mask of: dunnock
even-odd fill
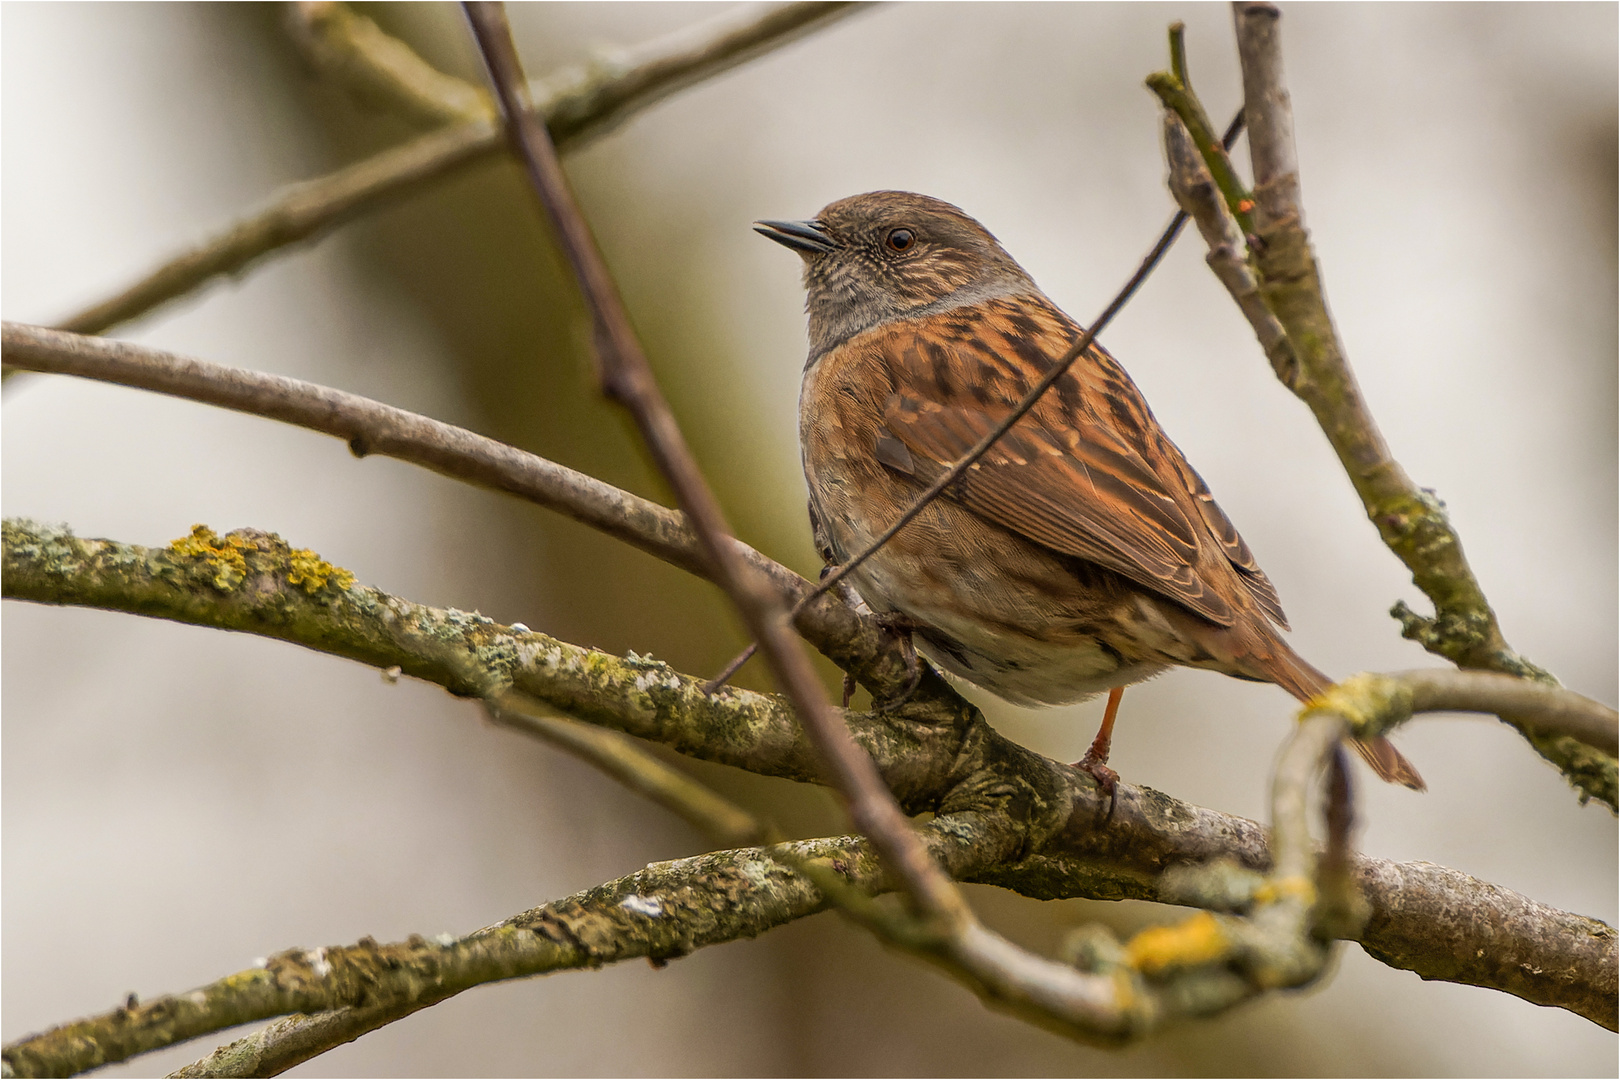
[[[1288,627],[1276,591],[1200,477],[1161,429],[1132,380],[1107,352],[1094,345],[983,458],[849,577],[866,604],[911,630],[917,647],[940,666],[1019,705],[1063,704],[1112,690],[1103,729],[1081,766],[1112,788],[1113,776],[1104,763],[1120,689],[1175,665],[1213,669],[1238,678],[1274,683],[1306,702],[1332,681],[1296,654],[1278,633]],[[800,438],[817,546],[830,566],[845,561],[896,520],[923,488],[969,450],[1078,339],[1082,329],[1051,302],[987,230],[950,203],[911,193],[881,190],[834,202],[809,221],[761,221],[754,228],[803,257],[810,344],[800,403]],[[1380,777],[1420,790],[1424,781],[1386,739],[1355,744]]]

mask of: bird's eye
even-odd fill
[[[915,235],[910,229],[898,228],[890,231],[886,239],[886,245],[891,251],[902,253],[912,248],[916,241]]]

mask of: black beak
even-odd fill
[[[785,246],[806,254],[821,254],[834,250],[837,245],[827,236],[825,226],[813,221],[756,221],[753,226],[756,232]]]

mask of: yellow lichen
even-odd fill
[[[212,584],[222,592],[230,592],[245,581],[247,574],[246,551],[252,548],[252,543],[234,534],[221,538],[205,524],[193,525],[190,535],[172,541],[168,549],[174,555],[182,558],[200,560],[213,571]]]
[[[1149,927],[1136,934],[1126,945],[1126,959],[1131,966],[1145,974],[1155,974],[1171,968],[1191,967],[1218,961],[1226,955],[1230,945],[1228,938],[1217,920],[1209,912],[1202,912],[1176,925]]]
[[[302,587],[306,593],[313,595],[325,588],[329,581],[338,592],[347,591],[356,581],[355,575],[322,559],[311,549],[292,549],[289,554],[287,579],[290,584]]]
[[[1377,734],[1410,717],[1412,710],[1411,692],[1402,682],[1376,673],[1362,673],[1345,679],[1327,688],[1307,703],[1297,716],[1301,720],[1316,712],[1332,712],[1342,717],[1357,736]]]
[[[1316,904],[1317,891],[1314,883],[1306,877],[1296,875],[1284,878],[1269,879],[1255,891],[1254,902],[1258,905],[1269,905],[1285,899],[1298,899],[1308,906]]]

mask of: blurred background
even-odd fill
[[[703,850],[699,834],[563,754],[487,724],[474,704],[279,643],[101,612],[4,605],[3,1038],[219,977],[284,947],[468,930],[657,861]],[[1289,5],[1282,25],[1308,211],[1333,309],[1371,405],[1408,472],[1444,497],[1512,644],[1583,693],[1616,701],[1616,8],[1612,5]],[[1165,25],[1185,19],[1194,81],[1220,123],[1241,93],[1225,5],[904,4],[868,10],[655,106],[566,162],[664,385],[742,537],[813,575],[794,424],[804,337],[797,259],[749,231],[756,217],[807,217],[833,198],[880,187],[919,190],[957,203],[992,229],[1061,306],[1089,322],[1131,271],[1174,208],[1163,186],[1157,106],[1141,80],[1166,64]],[[305,1075],[708,1074],[1613,1075],[1615,1037],[1568,1013],[1388,969],[1347,946],[1333,980],[1116,1053],[1089,1049],[985,1010],[963,989],[827,914],[655,970],[642,963],[477,989],[312,1062]],[[3,513],[70,523],[78,533],[157,546],[202,523],[275,530],[386,590],[712,674],[743,642],[713,588],[559,517],[271,422],[72,379],[26,376],[6,387],[3,410]],[[311,73],[266,5],[5,5],[2,43],[4,317],[49,323],[100,299],[293,183],[409,138],[417,129]],[[483,165],[123,328],[118,335],[212,360],[317,380],[471,427],[666,502],[625,421],[589,387],[586,320],[527,191],[505,162]],[[1279,385],[1190,237],[1105,336],[1278,583],[1301,652],[1331,673],[1435,665],[1385,613],[1398,597],[1428,608],[1376,536],[1307,410]],[[1365,851],[1453,866],[1559,907],[1616,922],[1616,822],[1602,806],[1579,807],[1562,779],[1502,724],[1446,716],[1418,720],[1397,738],[1432,786],[1422,797],[1359,776]],[[1278,689],[1180,669],[1128,694],[1112,762],[1127,780],[1255,818],[1292,705]],[[720,14],[719,4],[520,5],[511,15],[533,75]],[[1149,905],[1035,901],[974,887],[987,921],[1038,949],[1092,918],[1126,931],[1178,913]],[[845,827],[825,792],[687,762],[682,765],[803,836]],[[458,11],[449,5],[387,5],[364,10],[449,71],[480,78]],[[1021,711],[980,697],[993,723],[1031,747],[1073,761],[1089,742],[1101,705]],[[121,1076],[166,1071],[208,1052],[224,1035],[107,1070]]]

